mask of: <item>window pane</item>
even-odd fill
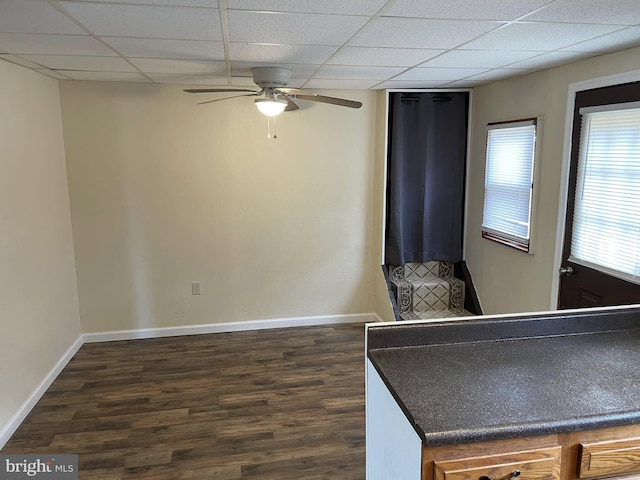
[[[512,123],[508,126],[498,125],[488,127],[485,181],[485,192],[482,229],[484,233],[489,233],[492,240],[503,238],[511,242],[515,242],[528,248],[530,233],[530,223],[536,124],[530,121]]]
[[[602,267],[621,273],[623,278],[636,279],[640,273],[640,108],[584,113],[582,120],[570,260]]]

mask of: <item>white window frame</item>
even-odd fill
[[[505,122],[488,123],[487,127],[485,169],[484,198],[482,224],[482,237],[530,254],[533,254],[533,239],[536,197],[535,193],[536,177],[540,139],[540,130],[541,118],[537,117]],[[533,127],[533,144],[531,150],[531,157],[524,160],[530,164],[530,171],[527,206],[528,216],[526,220],[527,230],[525,234],[518,234],[513,231],[496,225],[487,211],[490,196],[489,191],[491,186],[490,171],[490,163],[497,160],[491,157],[492,152],[490,142],[491,132],[510,129],[520,129],[524,127]],[[525,221],[523,217],[512,221]]]

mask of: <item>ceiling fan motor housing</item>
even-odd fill
[[[255,67],[251,69],[253,74],[253,81],[259,86],[265,88],[274,88],[287,86],[290,80],[292,71],[288,68],[276,67]]]

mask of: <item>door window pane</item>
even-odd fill
[[[580,111],[582,117],[571,247],[570,261],[603,271],[633,281],[640,280],[640,103],[630,103],[587,108]]]

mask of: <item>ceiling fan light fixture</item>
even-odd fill
[[[254,101],[259,111],[265,115],[270,117],[278,115],[284,111],[288,103],[287,100],[275,98],[263,98],[261,99],[255,99]]]

